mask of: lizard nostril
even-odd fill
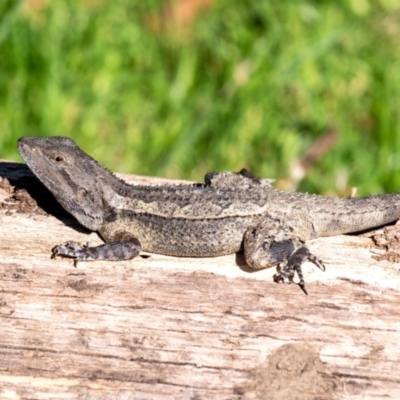
[[[87,196],[88,192],[85,188],[79,188],[77,192],[77,197],[80,198],[85,198]]]

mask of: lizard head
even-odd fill
[[[47,138],[33,137],[23,137],[18,140],[18,149],[22,157],[35,175],[50,191],[61,205],[84,226],[91,230],[97,230],[104,219],[105,207],[103,203],[102,189],[105,179],[112,174],[80,149],[73,140],[65,137],[51,137]]]

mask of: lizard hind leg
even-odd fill
[[[278,265],[280,270],[274,277],[274,282],[284,282],[286,277],[291,283],[296,272],[299,279],[298,285],[306,295],[307,293],[301,266],[307,260],[311,261],[322,270],[326,270],[321,260],[314,256],[305,245],[292,234],[290,227],[285,221],[267,216],[256,228],[251,228],[245,233],[244,240],[244,253],[247,264],[253,268],[258,269],[268,268]]]

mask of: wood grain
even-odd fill
[[[38,184],[23,165],[2,162],[0,170],[0,399],[365,399],[400,398],[400,303],[399,264],[375,260],[371,256],[380,252],[368,237],[347,236],[319,239],[310,243],[311,251],[326,262],[327,270],[325,274],[308,262],[304,268],[309,296],[305,296],[296,285],[275,285],[272,280],[275,269],[251,272],[240,254],[208,259],[178,258],[154,255],[123,262],[78,263],[76,269],[68,259],[50,259],[51,247],[69,240],[94,244],[102,242],[96,234],[86,232],[68,216],[57,217],[58,211],[49,214],[35,204],[47,200],[30,197],[32,187]],[[153,179],[124,176],[131,182],[160,183]]]

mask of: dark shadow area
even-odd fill
[[[19,213],[49,214],[55,217],[61,221],[66,225],[82,233],[88,233],[90,232],[76,221],[74,217],[64,210],[49,190],[39,181],[25,164],[5,161],[7,162],[0,162],[0,191],[4,192],[9,196],[2,202],[0,202],[0,209],[13,210]]]
[[[252,268],[246,263],[243,251],[239,251],[241,252],[237,252],[235,256],[235,262],[238,267],[245,272],[249,273],[253,273],[259,271],[259,270]]]

